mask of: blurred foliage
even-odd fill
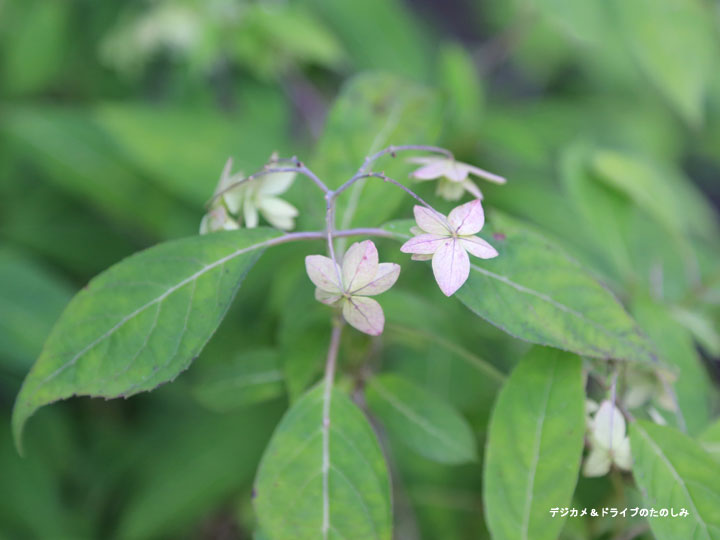
[[[0,0],[0,405],[5,428],[0,431],[0,538],[252,538],[251,484],[261,455],[283,410],[319,377],[330,329],[326,310],[315,302],[301,263],[310,246],[289,246],[265,254],[248,277],[222,325],[191,370],[171,386],[127,401],[75,400],[41,411],[28,427],[27,457],[19,458],[11,444],[9,413],[21,382],[63,306],[93,275],[144,247],[196,233],[204,207],[227,157],[248,174],[261,166],[274,151],[303,158],[332,186],[339,185],[374,151],[390,144],[439,142],[467,160],[509,177],[507,186],[482,186],[487,204],[528,223],[559,244],[603,281],[634,314],[674,373],[681,418],[667,418],[717,453],[717,421],[720,342],[720,236],[716,210],[720,195],[720,10],[706,0],[444,2],[260,0]],[[450,403],[468,422],[483,449],[492,405],[509,372],[528,348],[428,287],[427,268],[406,264],[399,285],[383,299],[389,326],[380,347],[363,335],[348,335],[340,355],[348,387],[363,381],[367,370],[394,373]],[[415,453],[405,441],[382,436],[393,476],[396,536],[404,540],[489,538],[483,518],[481,466],[437,464]],[[408,214],[411,204],[385,184],[360,183],[340,209],[338,223],[368,226]],[[641,497],[626,478],[580,479],[575,499],[585,506],[617,506],[618,484],[627,502]],[[561,539],[604,539],[622,531],[623,520],[568,521]],[[322,222],[322,208],[297,181],[287,198],[302,210],[301,226],[311,228]],[[388,173],[403,179],[410,167],[389,157],[381,164]],[[240,394],[227,391],[233,380],[245,388]],[[420,195],[432,197],[432,187],[418,185]],[[689,438],[682,447],[702,452]]]

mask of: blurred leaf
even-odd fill
[[[671,310],[674,320],[688,330],[699,344],[711,357],[716,358],[720,357],[720,328],[717,327],[709,315],[702,312],[684,308],[679,306],[674,306]]]
[[[4,115],[4,121],[0,126],[0,132],[7,134],[16,145],[21,155],[36,168],[44,172],[48,179],[67,192],[97,206],[101,211],[119,222],[143,227],[158,236],[169,237],[191,233],[199,222],[198,216],[179,205],[170,197],[136,175],[118,155],[118,151],[106,132],[98,127],[87,113],[77,110],[44,106],[40,107],[15,107]]]
[[[704,430],[698,438],[698,440],[705,450],[707,452],[717,460],[720,461],[720,419],[716,419],[713,423]]]
[[[209,409],[222,412],[239,408],[281,396],[284,392],[283,375],[279,365],[279,360],[277,352],[271,349],[259,349],[238,354],[228,362],[214,365],[209,369],[199,369],[199,375],[193,383],[193,395],[200,403]]]
[[[434,461],[449,464],[458,464],[475,460],[477,456],[476,442],[471,428],[465,419],[450,405],[430,392],[396,375],[386,374],[372,377],[366,387],[366,397],[369,408],[381,421],[391,436],[403,442],[422,455]]]
[[[203,348],[223,318],[244,276],[276,232],[268,229],[252,229],[192,237],[159,245],[130,257],[96,277],[70,303],[53,329],[40,356],[24,382],[13,411],[13,429],[19,448],[23,426],[27,419],[41,406],[76,395],[100,396],[110,398],[130,395],[149,390],[174,378],[187,367]]]
[[[96,108],[93,115],[100,126],[107,130],[127,156],[170,192],[198,208],[210,198],[217,183],[223,165],[230,156],[234,158],[233,172],[240,171],[250,174],[264,164],[272,152],[285,144],[283,130],[287,113],[277,94],[267,90],[250,95],[252,106],[239,115],[221,114],[213,109],[163,108],[131,104],[105,104]],[[197,133],[202,133],[202,141],[198,140]]]
[[[28,369],[40,351],[40,345],[44,341],[62,310],[72,297],[72,287],[57,276],[35,262],[10,249],[0,247],[0,344],[0,364],[23,373]]]
[[[483,232],[500,254],[497,258],[472,264],[468,280],[456,294],[459,300],[475,313],[509,334],[532,343],[552,346],[596,358],[654,363],[657,359],[651,345],[631,318],[613,295],[565,253],[528,227],[502,214],[494,213],[490,218],[490,224]],[[409,238],[408,232],[412,222],[398,221],[389,224],[385,227],[400,238]]]
[[[713,71],[715,55],[718,47],[712,23],[712,14],[702,1],[696,0],[614,0],[611,5],[617,27],[628,46],[631,54],[641,69],[664,97],[668,99],[680,115],[691,125],[696,127],[703,123],[705,97],[710,75]]]
[[[711,206],[688,180],[668,166],[660,167],[641,158],[617,152],[600,150],[592,156],[592,164],[598,179],[627,195],[638,207],[642,208],[652,215],[670,231],[680,233],[691,233],[701,236],[708,236],[717,233],[717,224]]]
[[[585,395],[581,360],[576,356],[553,349],[535,347],[515,369],[499,395],[492,416],[487,446],[484,479],[485,516],[494,539],[556,539],[563,525],[564,519],[550,515],[549,508],[569,506],[577,479],[581,460],[585,427]]]
[[[631,448],[634,460],[633,473],[636,481],[643,492],[648,505],[658,509],[673,509],[677,514],[683,507],[689,514],[685,517],[655,517],[647,520],[656,540],[676,540],[683,538],[714,540],[720,533],[720,467],[702,448],[700,444],[674,429],[644,421],[637,421],[630,425]]]
[[[249,489],[249,484],[263,448],[269,438],[272,426],[279,416],[279,406],[270,404],[243,410],[237,414],[214,415],[182,410],[178,418],[169,421],[166,415],[154,418],[144,427],[145,439],[126,445],[133,458],[125,475],[136,477],[127,504],[116,527],[118,538],[123,540],[190,537],[191,528],[210,513],[222,505],[233,495]]]
[[[6,19],[2,25],[3,64],[2,69],[2,87],[5,93],[13,95],[31,94],[44,90],[58,74],[62,73],[65,53],[65,44],[68,38],[68,23],[71,5],[69,2],[50,2],[39,0],[27,0],[23,2],[14,2],[1,14]]]
[[[662,359],[667,361],[667,365],[676,367],[677,379],[673,385],[680,410],[689,434],[694,436],[704,429],[710,418],[710,386],[707,373],[687,331],[676,323],[666,307],[648,298],[638,298],[634,304],[632,311],[641,326],[656,345]]]
[[[436,138],[439,125],[439,107],[434,95],[428,90],[393,76],[380,74],[365,74],[353,78],[346,84],[331,110],[326,127],[313,159],[313,169],[332,188],[338,187],[352,176],[363,164],[366,157],[390,145],[413,144],[432,144]],[[376,178],[358,181],[338,199],[336,212],[338,227],[377,225],[390,218],[406,195],[399,189]],[[376,163],[372,170],[383,170],[390,176],[410,172],[399,156],[395,161],[388,157]],[[316,226],[324,217],[324,205],[316,204],[313,208]],[[322,198],[311,193],[318,202],[323,203]]]
[[[385,460],[372,429],[360,410],[340,391],[326,388],[326,384],[320,384],[298,401],[287,413],[277,428],[261,462],[255,484],[255,507],[261,527],[270,539],[314,540],[328,535],[347,538],[375,538],[379,540],[389,540],[392,535],[392,522],[389,483]]]
[[[379,69],[405,76],[422,81],[429,71],[430,49],[421,24],[400,0],[366,0],[361,3],[340,3],[321,0],[307,0],[307,4],[328,27],[332,29],[341,41],[349,56],[355,70]]]

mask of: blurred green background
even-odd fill
[[[0,0],[0,425],[0,539],[165,538],[248,538],[252,537],[251,484],[260,454],[289,399],[280,380],[228,411],[209,400],[198,380],[247,349],[284,365],[291,398],[316,376],[327,338],[327,313],[315,306],[300,267],[305,246],[267,255],[251,274],[226,322],[193,368],[173,384],[127,401],[73,400],[44,409],[29,423],[26,459],[18,458],[10,437],[9,416],[16,393],[52,325],[71,296],[94,275],[133,252],[165,240],[194,234],[227,157],[248,174],[263,165],[273,151],[302,157],[321,172],[340,171],[333,160],[357,166],[385,124],[398,111],[405,129],[423,140],[386,140],[445,145],[462,159],[509,177],[509,185],[485,190],[487,204],[534,223],[603,279],[628,304],[647,294],[700,346],[703,360],[692,368],[687,391],[709,387],[720,351],[720,243],[713,203],[720,201],[720,11],[716,3],[697,0],[492,0],[245,1],[241,0]],[[402,454],[394,465],[403,472],[395,502],[398,538],[483,538],[478,467],[444,468]],[[449,360],[444,368],[429,360],[453,355],[440,347],[413,349],[398,331],[388,338],[384,359],[394,370],[408,370],[464,409],[482,436],[495,389],[491,382],[473,379]],[[461,325],[447,331],[506,372],[524,348],[483,323],[473,332]],[[389,320],[402,319],[406,306],[437,299],[431,292],[412,297],[399,290],[386,300]],[[567,538],[611,538],[602,525],[598,530],[566,531]],[[350,367],[367,342],[358,337],[346,347]],[[462,309],[450,305],[437,318],[465,321]],[[302,210],[306,184],[297,181],[290,196]],[[595,499],[610,489],[598,479],[586,491]],[[304,312],[302,322],[283,314],[292,308]],[[406,321],[406,328],[430,323]]]

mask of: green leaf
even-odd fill
[[[656,362],[656,357],[651,344],[611,292],[593,278],[589,273],[557,247],[527,226],[499,213],[493,213],[482,233],[499,252],[498,258],[481,261],[473,258],[469,278],[456,294],[459,300],[475,313],[514,337],[538,344],[551,346],[595,358],[647,362]],[[408,231],[413,222],[399,221],[385,226],[399,238],[409,238]]]
[[[341,392],[320,384],[303,396],[286,414],[278,426],[261,462],[255,484],[255,507],[262,530],[271,540],[315,540],[319,538],[355,538],[389,540],[392,535],[391,502],[388,475],[384,458],[372,429],[360,410]]]
[[[717,42],[712,24],[713,14],[700,0],[614,0],[611,5],[620,35],[628,45],[629,51],[640,68],[660,92],[691,125],[696,126],[702,123],[705,96],[713,67]]]
[[[40,350],[40,345],[47,336],[54,322],[72,296],[72,288],[58,277],[33,261],[9,249],[0,248],[0,342],[2,346],[0,353],[0,365],[24,371],[28,369]]]
[[[717,460],[720,461],[720,420],[716,420],[699,436],[698,440],[706,451]]]
[[[720,538],[720,466],[699,444],[673,428],[661,426],[645,421],[632,423],[630,429],[631,444],[634,462],[633,473],[636,481],[644,493],[648,504],[657,509],[666,508],[679,512],[682,507],[690,514],[686,517],[654,517],[647,520],[656,540],[676,540],[680,539],[713,540]]]
[[[280,233],[267,229],[252,229],[192,237],[162,244],[127,258],[95,278],[70,302],[52,331],[39,358],[24,381],[13,411],[13,430],[19,447],[23,427],[27,419],[41,406],[76,395],[86,395],[110,398],[130,395],[149,390],[176,377],[197,356],[222,320],[244,276],[268,242]]]
[[[213,365],[209,368],[200,370],[199,377],[194,383],[192,391],[195,398],[203,405],[209,409],[222,412],[239,408],[281,396],[284,392],[283,375],[279,365],[279,358],[277,352],[271,349],[260,349],[255,351],[244,352],[229,361]]]
[[[420,454],[432,460],[449,464],[461,464],[476,459],[477,454],[475,438],[468,422],[450,405],[430,392],[397,375],[387,374],[371,378],[366,388],[366,397],[369,409],[382,421],[391,436],[396,437]]]
[[[531,351],[515,369],[500,393],[492,415],[486,453],[484,481],[485,515],[494,540],[549,540],[557,538],[564,520],[550,515],[549,508],[568,506],[571,500],[580,467],[585,427],[584,410],[584,385],[581,358],[556,350],[537,347]]]
[[[710,417],[710,395],[711,389],[706,371],[695,347],[688,331],[678,324],[665,306],[648,298],[638,298],[634,303],[632,310],[639,323],[656,345],[661,356],[669,366],[674,366],[677,373],[677,379],[673,385],[682,418],[690,435],[696,435],[708,424]]]

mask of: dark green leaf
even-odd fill
[[[584,410],[584,385],[581,358],[556,350],[537,347],[519,364],[500,393],[492,416],[486,454],[484,485],[485,513],[489,528],[495,540],[551,540],[557,538],[564,519],[550,515],[550,508],[569,506],[576,483],[581,460],[585,427]]]
[[[255,485],[255,506],[262,529],[271,540],[316,540],[320,538],[355,538],[389,540],[392,535],[391,505],[388,475],[384,458],[372,429],[362,413],[345,394],[320,384],[300,399],[287,413],[277,428],[261,462]]]
[[[162,244],[130,257],[96,277],[70,303],[51,333],[40,356],[25,380],[16,402],[13,414],[13,429],[19,445],[24,422],[41,406],[76,395],[100,396],[108,398],[131,395],[149,390],[176,377],[198,355],[221,321],[243,278],[269,240],[279,234],[269,229],[253,229],[193,237]]]
[[[366,388],[366,397],[369,408],[382,422],[391,436],[397,438],[428,459],[449,464],[458,464],[474,460],[477,456],[475,439],[471,428],[465,419],[450,405],[430,392],[396,375],[386,374],[371,378]]]

